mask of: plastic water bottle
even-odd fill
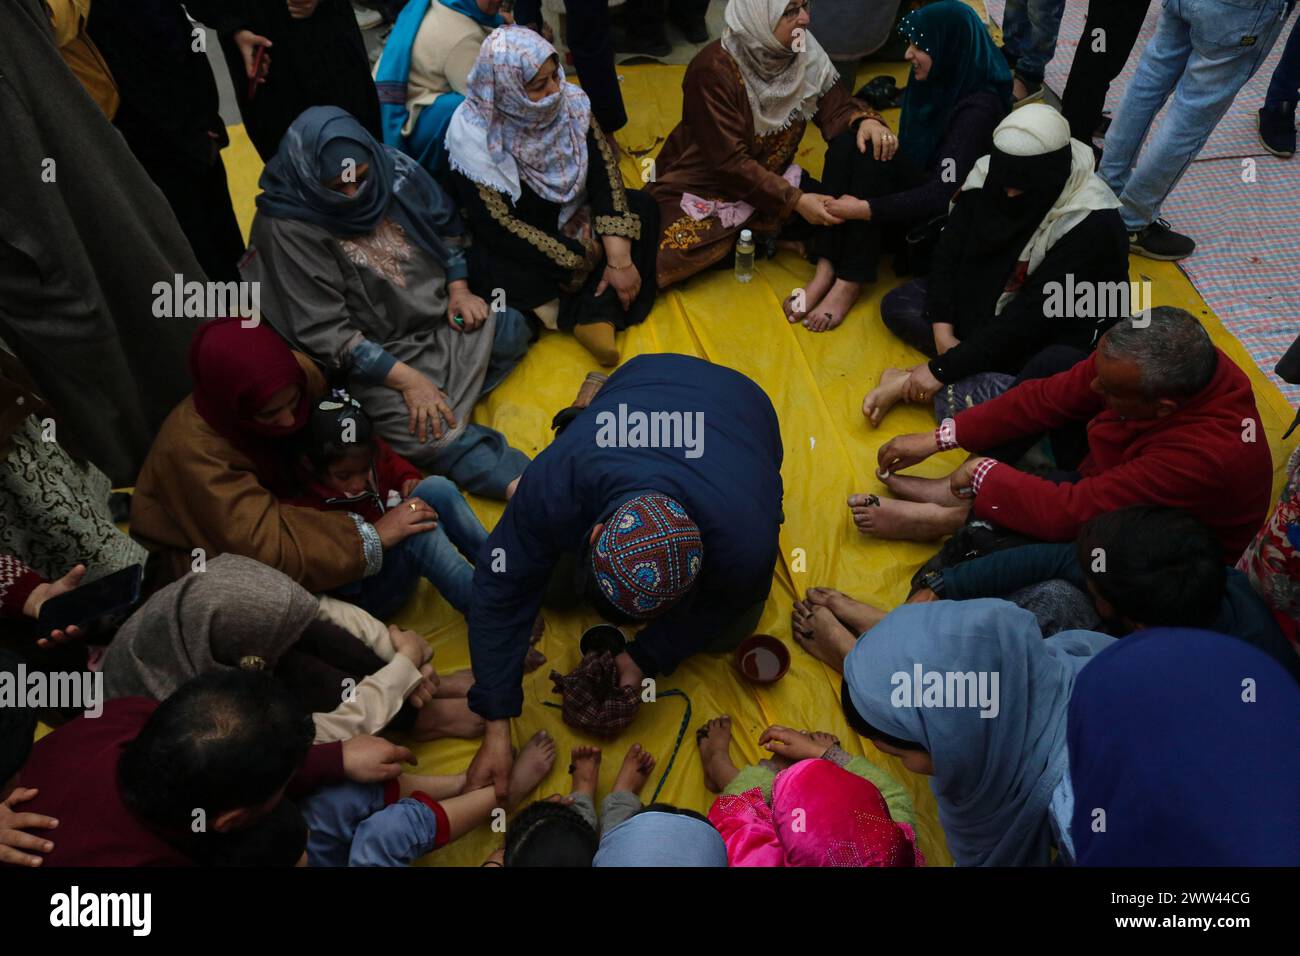
[[[734,265],[736,278],[739,282],[748,283],[752,279],[754,270],[755,248],[752,232],[745,228],[741,233],[735,249]]]

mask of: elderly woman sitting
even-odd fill
[[[657,201],[664,226],[657,258],[657,283],[662,289],[718,263],[727,263],[742,226],[761,239],[782,236],[793,243],[812,239],[808,226],[830,226],[844,221],[825,209],[831,197],[820,194],[820,185],[792,162],[810,118],[828,142],[863,120],[881,118],[839,86],[835,66],[809,30],[808,0],[729,0],[726,11],[726,28],[721,39],[706,46],[692,60],[683,82],[683,115],[656,159],[655,177],[648,189]],[[875,135],[896,139],[881,122]]]
[[[533,312],[549,327],[569,331],[605,366],[619,363],[615,332],[644,320],[654,304],[655,285],[642,279],[653,274],[658,219],[654,203],[644,192],[625,189],[611,144],[595,120],[586,93],[566,82],[555,49],[531,29],[507,26],[495,30],[484,43],[468,81],[466,99],[453,116],[446,139],[452,171],[448,185],[469,222],[475,240],[469,251],[470,275],[475,287],[502,291],[510,307]]]

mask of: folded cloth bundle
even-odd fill
[[[562,719],[570,726],[598,736],[614,737],[634,721],[639,708],[640,699],[635,688],[619,687],[617,667],[611,654],[607,651],[587,654],[575,669],[567,676],[553,670],[550,674],[556,692],[562,696]]]

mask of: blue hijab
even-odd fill
[[[725,843],[717,830],[710,823],[691,816],[663,811],[647,810],[639,813],[603,834],[592,865],[596,867],[727,867],[728,861]]]
[[[376,71],[375,80],[380,102],[381,128],[384,144],[405,150],[409,145],[401,133],[408,120],[407,96],[412,49],[420,28],[431,4],[431,0],[409,0],[400,12],[386,41]],[[487,15],[479,9],[475,0],[436,0],[442,5],[466,16],[488,29],[494,29],[506,21],[499,15]],[[421,113],[433,110],[438,119],[431,121],[444,132],[451,114],[464,98],[457,94],[443,94]],[[416,138],[416,131],[412,131],[412,138]],[[447,100],[440,108],[439,102]]]
[[[887,734],[920,744],[933,757],[934,773],[931,783],[949,848],[957,865],[1047,865],[1051,838],[1048,810],[1054,791],[1067,769],[1066,732],[1067,706],[1076,676],[1092,655],[1115,639],[1086,631],[1066,631],[1044,641],[1034,614],[1000,599],[979,599],[902,605],[861,638],[845,660],[844,675],[854,707],[867,722]],[[918,663],[923,672],[997,674],[997,716],[983,717],[977,706],[922,706],[915,695],[909,703],[901,698],[902,675],[911,683]]]
[[[1075,805],[1071,828],[1079,866],[1300,866],[1300,688],[1275,660],[1240,639],[1195,629],[1153,628],[1130,635],[1097,657],[1079,678],[1069,707],[1068,746]],[[1253,701],[1245,685],[1253,681]]]
[[[925,81],[910,77],[902,98],[899,138],[899,151],[920,169],[931,167],[955,106],[965,97],[984,90],[994,92],[1008,112],[1012,102],[1012,76],[1006,61],[977,13],[961,0],[943,0],[909,13],[899,24],[899,34],[932,57],[932,67]]]
[[[260,213],[278,218],[308,221],[342,238],[370,234],[386,216],[396,221],[413,241],[442,264],[449,282],[467,275],[463,252],[447,246],[443,237],[460,235],[464,231],[451,200],[423,168],[399,151],[379,144],[349,113],[333,105],[308,108],[290,125],[275,155],[266,166],[258,183],[262,191],[255,201]],[[351,197],[330,188],[327,183],[340,175],[349,159],[358,167],[369,163],[369,171],[356,195]]]

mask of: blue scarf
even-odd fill
[[[443,237],[460,235],[464,230],[453,203],[428,173],[412,159],[394,148],[378,144],[353,116],[335,106],[317,106],[304,111],[289,127],[276,153],[262,173],[259,183],[262,192],[255,200],[259,213],[278,218],[306,221],[327,229],[333,236],[354,237],[371,233],[387,215],[401,226],[413,242],[433,256],[444,268],[449,282],[467,275],[463,252],[448,247]],[[369,172],[356,195],[351,198],[325,185],[341,174],[343,159],[353,160],[358,168],[368,162]]]
[[[995,93],[1009,112],[1012,100],[1012,76],[1006,60],[990,36],[988,30],[973,9],[958,0],[943,0],[911,12],[899,24],[899,34],[932,57],[931,70],[924,81],[911,76],[905,90],[901,105],[899,150],[916,166],[923,169],[931,166],[955,106],[964,98],[983,89]]]
[[[406,105],[412,47],[432,0],[409,0],[398,16],[387,40],[376,71],[375,81],[380,100],[381,128],[384,144],[404,150],[407,145],[401,133],[410,115]],[[494,28],[504,23],[502,16],[484,14],[473,0],[437,0],[443,5],[474,20],[482,26]],[[462,99],[453,96],[454,102],[448,104],[450,108],[439,124],[444,130],[452,112]],[[448,99],[445,94],[439,100]]]
[[[1095,658],[1079,677],[1069,706],[1068,749],[1075,804],[1071,829],[1079,866],[1300,866],[1300,687],[1275,660],[1240,639],[1194,629],[1152,628],[1132,634]],[[1253,682],[1254,701],[1245,701],[1247,678]],[[1098,808],[1105,811],[1104,830],[1096,829]]]
[[[1063,632],[1045,641],[1033,614],[1001,599],[982,599],[902,605],[859,640],[845,661],[844,673],[854,707],[867,722],[887,734],[920,744],[933,757],[934,773],[931,783],[949,848],[957,865],[1047,865],[1052,834],[1047,814],[1054,791],[1066,772],[1066,711],[1076,675],[1092,655],[1115,639],[1085,631]],[[895,705],[893,698],[906,681],[913,683],[917,664],[922,672],[998,674],[997,716],[982,717],[979,706],[922,706],[921,687],[912,687],[912,700]]]

